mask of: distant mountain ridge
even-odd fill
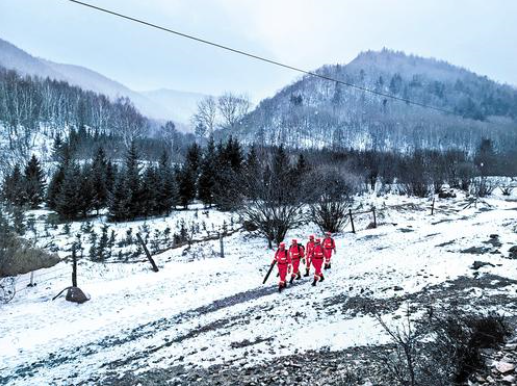
[[[12,44],[0,38],[0,66],[9,69],[13,69],[22,74],[65,81],[73,85],[108,96],[111,100],[120,97],[129,97],[142,114],[151,118],[162,120],[172,120],[184,126],[189,121],[190,117],[194,112],[198,102],[205,95],[165,89],[142,93],[132,90],[124,85],[88,68],[76,65],[56,63],[48,60],[35,57]]]
[[[325,65],[314,71],[320,74],[383,93],[452,111],[454,114],[446,114],[396,101],[308,75],[285,87],[272,97],[264,100],[231,133],[246,142],[260,141],[266,144],[285,144],[289,146],[321,146],[392,149],[461,147],[470,150],[477,145],[481,137],[490,137],[502,146],[506,146],[508,140],[515,142],[517,115],[517,91],[514,87],[498,83],[460,67],[441,61],[384,49],[380,51],[364,51],[347,65]]]

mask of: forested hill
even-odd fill
[[[318,69],[318,73],[387,94],[438,107],[453,112],[448,114],[388,99],[334,82],[307,76],[284,88],[271,98],[263,100],[232,132],[248,143],[257,139],[268,144],[284,143],[290,146],[324,146],[387,149],[401,150],[417,147],[442,149],[452,147],[470,150],[478,145],[482,137],[491,137],[498,147],[515,146],[517,133],[517,89],[508,85],[503,85],[469,71],[438,60],[419,57],[385,49],[379,52],[370,51],[362,53],[348,65],[326,65]]]
[[[142,115],[127,97],[111,100],[107,96],[73,86],[64,81],[21,75],[15,71],[0,67],[0,154],[0,175],[16,164],[23,164],[34,153],[44,162],[51,160],[52,148],[56,141],[65,140],[73,130],[78,132],[75,157],[79,159],[90,159],[101,144],[113,159],[123,156],[131,141],[138,141],[138,145],[146,159],[158,159],[164,148],[173,154],[187,142],[191,141],[190,136],[179,133],[171,121],[162,125]]]

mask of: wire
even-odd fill
[[[403,98],[377,91],[355,84],[303,69],[277,61],[264,57],[217,43],[184,33],[133,17],[118,13],[114,11],[77,0],[67,0],[68,1],[80,5],[108,14],[144,25],[163,31],[188,39],[207,45],[208,45],[264,62],[307,75],[334,82],[369,93],[409,104],[431,109],[445,113],[453,114],[453,111]]]

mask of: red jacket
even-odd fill
[[[288,250],[285,249],[283,250],[278,249],[275,254],[274,259],[277,263],[278,264],[291,264],[291,258],[290,258]]]
[[[306,245],[306,255],[308,258],[312,257],[314,249],[315,243],[314,241],[309,241]]]
[[[296,245],[291,245],[289,248],[289,253],[290,257],[292,260],[296,260],[304,257],[304,251],[303,247],[298,244]]]
[[[323,247],[326,249],[335,249],[335,243],[334,239],[330,237],[325,237],[323,241]]]
[[[313,256],[311,256],[315,259],[323,259],[324,255],[324,249],[322,245],[320,244],[315,244],[314,247],[313,252]]]

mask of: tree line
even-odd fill
[[[282,241],[287,231],[307,220],[306,214],[324,230],[339,231],[343,225],[350,198],[368,191],[380,194],[394,193],[420,197],[441,193],[445,184],[474,194],[482,194],[480,189],[473,191],[475,178],[501,174],[505,165],[490,139],[482,140],[474,157],[465,152],[420,150],[405,154],[355,150],[341,151],[326,149],[301,151],[280,147],[267,147],[252,145],[246,148],[236,139],[230,137],[226,142],[216,142],[211,136],[204,147],[195,143],[189,145],[183,163],[172,163],[166,151],[156,162],[142,159],[138,146],[133,142],[127,151],[123,162],[109,158],[103,148],[99,148],[91,161],[78,161],[74,156],[72,137],[54,149],[54,156],[58,163],[48,182],[36,156],[32,157],[25,167],[17,166],[7,175],[2,188],[3,199],[18,207],[39,208],[43,203],[67,221],[82,218],[105,211],[111,221],[125,221],[169,214],[172,210],[181,210],[198,201],[209,207],[239,212],[246,230],[263,234],[271,243]],[[485,187],[484,194],[490,193]]]

